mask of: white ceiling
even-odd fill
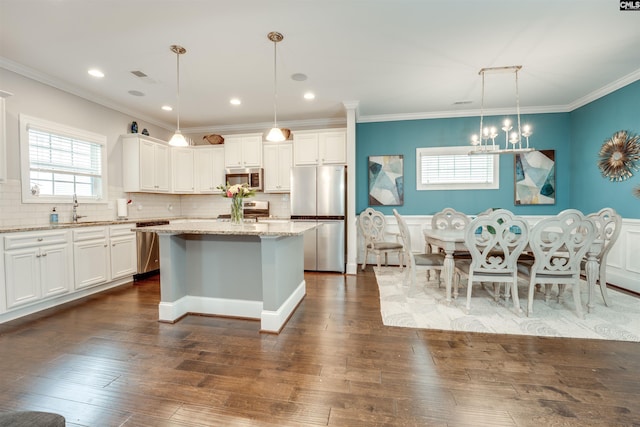
[[[294,128],[305,124],[345,122],[344,102],[358,101],[358,121],[477,115],[480,107],[481,81],[477,71],[484,67],[520,65],[520,98],[523,112],[567,111],[608,91],[640,79],[640,12],[619,11],[619,1],[589,0],[268,0],[0,0],[0,66],[48,83],[168,129],[175,128],[176,112],[161,111],[162,104],[176,104],[176,56],[168,47],[178,43],[188,50],[181,58],[180,109],[181,127],[186,133],[268,127],[273,118],[273,43],[266,38],[269,31],[280,31],[285,38],[278,46],[278,124]],[[487,76],[485,103],[488,108],[513,108],[515,101],[513,74]],[[86,73],[93,66],[105,71],[106,77],[98,81]],[[292,73],[305,73],[309,78],[302,82],[291,80]],[[305,101],[301,95],[306,91],[316,92],[315,101]],[[230,97],[241,97],[242,106],[230,106]],[[132,76],[133,69],[145,72],[147,80]],[[138,98],[127,93],[133,89],[146,95]]]

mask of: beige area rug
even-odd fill
[[[548,303],[544,301],[544,294],[536,292],[532,317],[515,312],[512,301],[505,302],[503,298],[496,302],[491,295],[478,284],[474,285],[470,313],[466,314],[464,310],[466,303],[466,282],[460,286],[460,296],[449,305],[444,304],[445,294],[444,284],[438,289],[436,281],[427,281],[425,270],[418,271],[416,287],[411,292],[402,283],[404,273],[397,267],[374,267],[380,294],[381,312],[384,325],[401,327],[488,333],[598,339],[640,342],[640,299],[609,289],[609,295],[613,305],[605,306],[598,288],[595,293],[595,306],[591,313],[585,313],[585,319],[581,320],[575,315],[572,291],[568,285],[562,304],[557,302],[555,285],[552,298]],[[519,294],[521,307],[526,310],[526,285],[521,285]],[[586,304],[588,295],[585,281],[582,285],[583,304]]]

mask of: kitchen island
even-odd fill
[[[315,228],[315,224],[293,222],[233,224],[229,222],[186,222],[166,225],[136,228],[135,231],[158,233],[160,244],[160,275],[161,301],[159,305],[159,321],[175,322],[189,313],[256,319],[261,320],[261,331],[276,333],[280,331],[306,293],[303,262],[304,256],[303,235],[305,231]]]

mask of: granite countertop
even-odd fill
[[[84,221],[80,221],[76,223],[66,222],[61,222],[56,224],[36,225],[31,226],[25,225],[21,225],[0,227],[0,233],[35,231],[45,231],[62,229],[98,226],[106,226],[124,224],[134,224],[140,222],[160,221],[161,220],[166,221],[189,220],[187,221],[208,220],[212,221],[217,219],[215,218],[206,218],[200,217],[196,218],[190,217],[174,217],[170,218],[144,218],[117,220]]]
[[[150,232],[154,232],[162,234],[199,234],[222,235],[242,235],[265,236],[290,236],[301,235],[306,231],[317,227],[317,223],[295,222],[290,221],[271,223],[264,222],[246,223],[238,225],[230,222],[208,222],[188,221],[174,224],[133,228],[137,231]]]

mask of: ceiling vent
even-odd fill
[[[137,77],[142,81],[146,83],[153,84],[157,83],[157,81],[150,77],[145,73],[139,70],[134,70],[130,73]]]

